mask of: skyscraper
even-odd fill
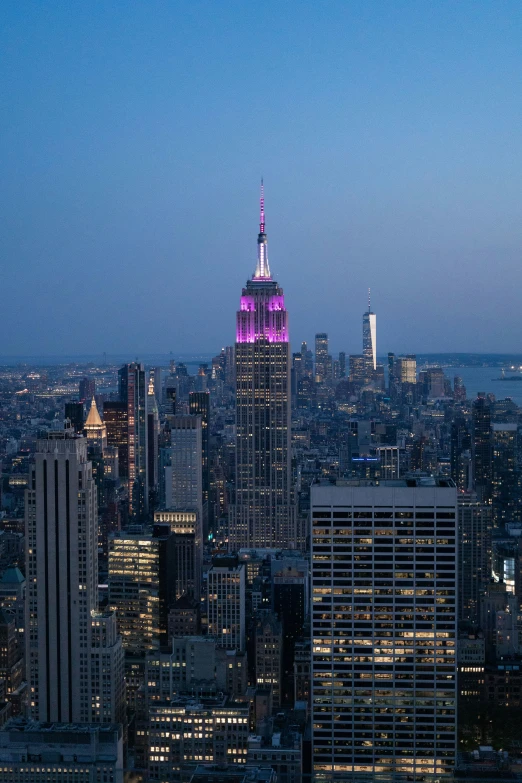
[[[327,333],[317,333],[315,336],[315,380],[320,383],[326,379],[328,359],[328,337]]]
[[[142,364],[132,363],[123,366],[118,372],[120,400],[126,405],[127,419],[129,507],[131,514],[135,517],[140,518],[144,516],[148,509],[148,475],[147,444],[148,440],[147,423],[147,388],[144,368]]]
[[[312,571],[313,599],[312,708],[314,781],[345,781],[382,773],[416,777],[427,774],[451,774],[455,765],[456,739],[456,669],[457,505],[456,490],[451,480],[411,478],[375,485],[367,481],[312,486]]]
[[[31,714],[40,721],[88,722],[91,718],[90,664],[91,630],[91,614],[97,607],[98,573],[97,550],[97,513],[96,490],[91,463],[87,461],[87,440],[66,430],[50,433],[48,438],[39,440],[26,501],[27,573],[26,642]]]
[[[267,253],[267,237],[265,232],[264,199],[262,188],[260,225],[257,266],[253,275],[242,292],[240,308],[237,314],[236,363],[236,467],[235,506],[231,509],[229,529],[229,546],[232,550],[244,547],[274,547],[295,545],[295,512],[291,502],[290,429],[290,353],[287,312],[285,308],[283,291],[271,277]]]
[[[365,361],[367,377],[371,379],[377,367],[376,356],[376,315],[371,311],[370,292],[368,293],[368,311],[363,314],[363,354]]]
[[[491,437],[491,405],[482,392],[472,404],[472,446],[473,468],[473,486],[480,500],[487,502],[491,498],[492,460]]]
[[[203,515],[203,526],[205,538],[208,533],[209,498],[210,478],[209,446],[210,428],[210,394],[207,392],[191,392],[189,395],[189,410],[191,415],[200,416],[201,420],[202,467],[202,493]]]

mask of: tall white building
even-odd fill
[[[245,611],[245,595],[246,585],[244,565],[232,566],[224,566],[213,565],[208,572],[208,635],[214,638],[217,644],[226,648],[244,651],[246,638]]]
[[[366,371],[370,378],[377,368],[376,343],[376,314],[371,311],[370,302],[368,311],[363,314],[363,353]]]
[[[91,464],[87,459],[87,440],[67,430],[48,434],[48,438],[39,440],[26,497],[26,557],[27,569],[26,652],[27,672],[30,685],[30,711],[37,720],[50,722],[86,722],[91,720],[91,684],[90,680],[91,614],[97,607],[98,573],[97,546],[97,499]]]
[[[369,482],[348,481],[312,486],[312,579],[313,601],[312,632],[312,705],[314,781],[348,780],[365,774],[448,775],[454,769],[456,746],[456,666],[457,506],[456,490],[451,480],[408,478],[374,485]]]

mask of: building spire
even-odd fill
[[[261,178],[260,204],[260,234],[265,234],[265,226],[264,203],[264,187],[263,178]]]
[[[270,280],[271,278],[267,252],[267,237],[265,231],[264,193],[264,186],[263,179],[261,179],[260,204],[260,229],[258,237],[258,256],[256,268],[253,277],[254,280]]]
[[[371,311],[371,290],[372,289],[368,288],[368,309],[370,313]]]

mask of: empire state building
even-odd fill
[[[295,547],[301,542],[297,540],[295,507],[292,502],[290,453],[291,422],[290,399],[290,349],[288,331],[288,314],[285,308],[283,291],[271,276],[268,259],[265,225],[263,184],[261,185],[260,218],[257,265],[254,274],[243,289],[236,321],[237,326],[235,352],[236,370],[236,483],[235,504],[230,508],[229,549]]]

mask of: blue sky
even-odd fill
[[[521,351],[522,189],[522,5],[514,2],[226,2],[170,2],[38,3],[6,0],[0,5],[1,187],[0,280],[3,328],[0,354],[211,352],[233,341],[235,316],[242,286],[255,267],[259,179],[264,176],[270,267],[285,291],[293,345],[327,330],[333,351],[360,352],[362,315],[369,285],[377,318],[379,351]]]

